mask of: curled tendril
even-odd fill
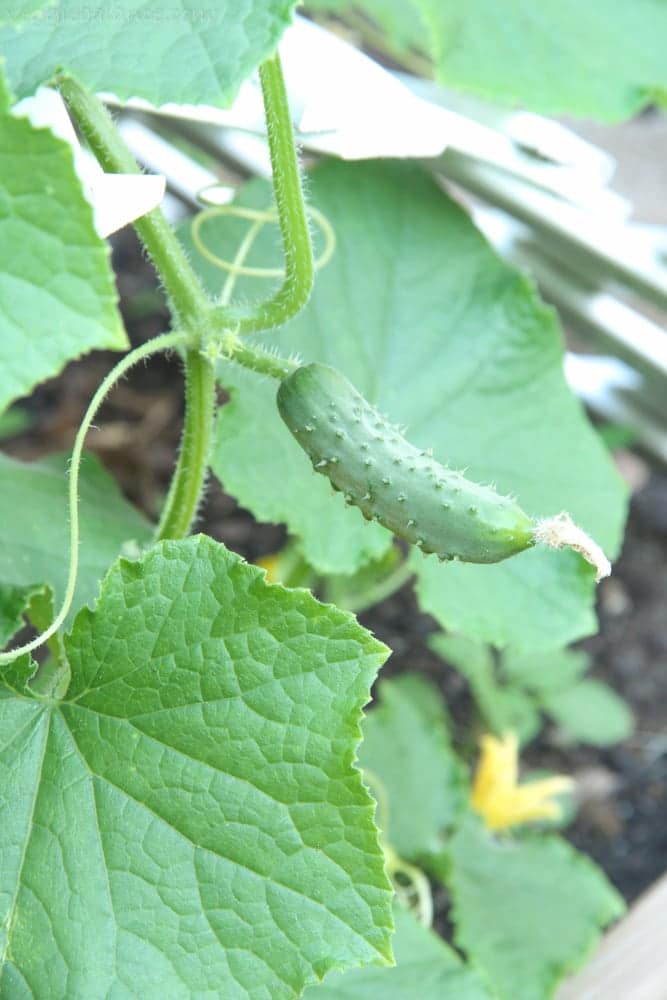
[[[273,208],[262,210],[231,204],[214,206],[205,209],[196,216],[192,225],[192,240],[199,253],[213,265],[228,272],[235,280],[239,277],[274,278],[282,278],[285,272],[283,268],[253,267],[243,263],[263,226],[267,224],[275,224],[279,221],[277,211]],[[206,245],[201,234],[202,228],[211,218],[229,216],[247,220],[251,222],[233,262],[219,256]],[[335,233],[331,224],[323,213],[312,207],[307,207],[307,215],[319,228],[323,235],[325,243],[323,251],[313,264],[315,270],[320,270],[328,264],[334,252],[336,243]]]
[[[376,815],[376,822],[381,832],[381,839],[385,860],[386,869],[394,887],[398,899],[403,906],[412,912],[421,924],[428,928],[433,924],[433,902],[431,888],[427,877],[419,868],[403,860],[387,841],[386,834],[389,818],[389,799],[384,785],[380,778],[372,771],[364,769],[364,780],[372,792],[377,802]]]
[[[99,408],[108,394],[122,375],[141,360],[161,351],[168,351],[188,344],[191,338],[183,332],[173,332],[156,337],[132,351],[120,360],[99,386],[88,407],[76,435],[72,452],[68,488],[68,505],[70,525],[68,577],[63,601],[59,611],[49,627],[29,642],[8,652],[0,653],[0,665],[11,663],[19,656],[37,649],[56,633],[65,621],[73,601],[78,574],[79,558],[79,503],[78,488],[80,468],[85,439]]]
[[[387,872],[391,879],[398,898],[402,905],[413,913],[419,922],[427,928],[431,927],[433,919],[433,901],[431,889],[428,879],[422,870],[400,858],[386,842],[384,846],[385,861]]]

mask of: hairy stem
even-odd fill
[[[274,192],[285,256],[285,277],[282,285],[275,295],[254,308],[252,315],[240,318],[239,331],[243,334],[279,327],[302,310],[309,297],[313,281],[313,263],[312,250],[291,120],[280,60],[277,54],[260,65],[260,73],[272,167]]]
[[[156,534],[157,539],[185,537],[195,517],[206,478],[215,411],[214,352],[201,351],[203,343],[217,333],[228,336],[231,328],[243,333],[267,329],[281,324],[301,310],[311,291],[313,275],[312,252],[282,70],[277,55],[260,66],[273,172],[275,196],[285,252],[285,280],[277,293],[246,317],[234,324],[225,301],[213,306],[190,265],[183,248],[160,209],[153,210],[134,223],[136,231],[150,255],[169,298],[174,318],[190,340],[186,353],[186,413],[179,457]],[[103,169],[113,173],[139,173],[139,168],[102,103],[70,76],[62,75],[57,82],[65,102]],[[271,356],[267,352],[236,343],[231,353],[239,364],[282,379],[294,368],[294,363]]]
[[[267,375],[271,377],[282,381],[299,367],[299,363],[291,359],[282,357],[257,347],[250,347],[242,342],[237,342],[231,351],[229,356],[230,360],[240,364],[244,367],[263,375]]]
[[[149,253],[168,296],[175,320],[191,337],[193,344],[185,353],[186,381],[186,402],[185,423],[180,453],[163,513],[157,531],[157,538],[178,538],[186,536],[196,513],[206,476],[215,408],[215,383],[213,365],[200,354],[198,344],[209,323],[212,306],[188,260],[182,246],[161,210],[155,209],[133,223],[138,235]],[[139,167],[118,132],[112,118],[99,100],[71,77],[65,76],[58,81],[63,98],[103,169],[108,172],[139,173]]]
[[[156,540],[182,538],[188,534],[196,515],[207,474],[215,414],[215,368],[213,363],[198,350],[190,350],[187,355],[186,372],[185,422],[178,461],[156,533]]]
[[[153,262],[167,294],[178,326],[189,330],[199,326],[210,305],[207,295],[189,262],[182,246],[162,211],[158,207],[134,222],[134,227]],[[69,110],[102,168],[109,173],[141,173],[139,166],[117,130],[112,117],[97,97],[89,92],[70,76],[60,76],[57,81],[60,92]]]

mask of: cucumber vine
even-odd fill
[[[224,355],[253,370],[280,379],[295,369],[296,363],[240,341],[240,335],[278,327],[301,310],[309,296],[313,279],[312,249],[288,104],[280,61],[277,53],[260,66],[277,210],[285,253],[285,277],[279,291],[245,315],[235,314],[226,301],[212,302],[204,291],[176,235],[159,208],[136,221],[135,228],[154,265],[165,290],[179,330],[151,340],[123,358],[104,379],[88,407],[74,444],[68,493],[70,531],[68,580],[63,602],[51,625],[28,643],[0,655],[1,665],[44,644],[64,623],[74,598],[79,559],[78,479],[84,439],[101,404],[121,376],[139,361],[161,351],[185,348],[185,420],[178,461],[156,532],[156,540],[186,537],[198,510],[207,473],[215,411],[215,357]],[[136,173],[140,171],[103,104],[68,74],[57,79],[58,86],[72,116],[104,170],[113,173]],[[223,299],[228,298],[233,286],[231,282]]]
[[[152,210],[134,225],[159,274],[179,330],[151,340],[122,359],[105,378],[90,403],[75,439],[69,483],[70,543],[68,579],[62,605],[50,626],[29,642],[0,656],[1,665],[46,643],[64,623],[74,598],[78,568],[78,478],[84,439],[102,402],[121,376],[140,360],[162,351],[185,349],[185,419],[178,461],[155,534],[156,540],[185,538],[197,513],[208,470],[215,411],[215,361],[222,357],[282,382],[277,401],[282,417],[319,472],[369,519],[376,520],[426,553],[436,553],[441,560],[458,559],[474,562],[496,562],[540,542],[558,548],[570,544],[595,566],[598,579],[611,571],[602,551],[565,514],[533,523],[513,501],[438,465],[427,453],[416,450],[338,372],[320,365],[300,366],[297,362],[241,339],[246,335],[278,328],[304,309],[312,288],[314,271],[332,256],[334,233],[321,213],[310,211],[325,233],[326,245],[321,259],[314,263],[308,219],[280,59],[277,53],[260,66],[277,217],[281,231],[285,264],[283,282],[275,294],[246,311],[229,303],[237,276],[258,271],[244,267],[244,260],[262,224],[275,218],[274,213],[237,208],[209,209],[198,222],[193,236],[201,249],[200,226],[212,215],[238,214],[253,221],[231,264],[204,249],[207,256],[230,273],[219,300],[209,299],[161,209]],[[102,103],[71,76],[63,75],[56,80],[69,110],[102,167],[109,172],[137,173],[139,168]]]

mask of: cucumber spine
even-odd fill
[[[510,498],[500,495],[491,487],[477,484],[434,460],[430,452],[416,448],[352,386],[341,373],[326,365],[316,363],[302,366],[281,382],[276,399],[282,419],[309,457],[315,470],[328,478],[336,491],[342,492],[347,503],[357,506],[367,520],[375,520],[427,554],[434,553],[442,561],[457,559],[475,563],[495,563],[535,545],[535,522]]]

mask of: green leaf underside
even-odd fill
[[[271,55],[291,19],[296,0],[220,0],[207,6],[196,0],[183,0],[163,8],[150,0],[119,0],[109,12],[84,8],[75,0],[58,0],[54,7],[19,30],[0,29],[0,50],[6,54],[8,79],[18,97],[29,95],[58,70],[70,71],[91,90],[111,92],[121,99],[141,97],[157,105],[170,102],[229,106],[242,83],[263,59]]]
[[[489,647],[457,635],[437,634],[429,638],[429,645],[435,652],[458,670],[467,680],[487,729],[499,735],[509,730],[516,731],[522,743],[526,743],[536,735],[540,728],[539,712],[534,699],[517,685],[504,685],[497,680],[492,651]]]
[[[390,960],[391,896],[372,819],[374,806],[353,766],[363,703],[387,651],[347,614],[320,604],[307,592],[266,586],[262,573],[204,535],[179,542],[163,542],[139,561],[116,563],[105,581],[97,608],[82,610],[65,645],[73,680],[61,704],[38,703],[17,695],[27,663],[13,664],[0,700],[4,784],[0,807],[3,842],[0,869],[1,997],[67,996],[69,1000],[124,997],[292,998],[331,969]]]
[[[379,685],[380,704],[370,712],[364,724],[364,737],[360,758],[369,786],[379,802],[377,819],[389,844],[404,860],[418,860],[421,856],[441,850],[446,835],[464,807],[468,795],[464,769],[451,749],[445,707],[437,689],[419,676],[407,674],[394,681],[384,681]]]
[[[632,713],[624,701],[613,690],[603,683],[594,679],[584,679],[564,689],[546,693],[542,698],[543,708],[565,731],[572,739],[603,746],[614,744],[628,737],[632,731],[633,723]]]
[[[592,862],[557,837],[516,840],[494,838],[471,815],[450,842],[446,857],[439,860],[452,896],[456,943],[483,974],[501,1000],[545,1000],[561,977],[581,964],[598,939],[599,929],[620,916],[624,908],[622,899]]]
[[[68,569],[69,529],[67,506],[67,460],[59,455],[37,463],[24,463],[0,455],[0,582],[22,588],[46,584],[53,590],[57,607],[64,593]],[[114,482],[93,456],[87,453],[82,464],[79,495],[81,539],[79,574],[70,622],[80,605],[92,603],[97,596],[100,581],[122,548],[130,546],[134,551],[151,540],[152,527],[122,496]]]
[[[667,68],[664,57],[664,42],[667,35],[667,9],[662,0],[635,0],[630,4],[617,0],[592,0],[583,6],[574,0],[515,0],[509,5],[487,0],[404,0],[397,12],[396,0],[363,0],[355,3],[387,31],[389,47],[399,54],[417,46],[431,55],[437,75],[444,84],[501,103],[522,106],[548,115],[569,114],[612,121],[630,117],[651,101],[653,94],[667,88]],[[311,0],[310,7],[343,10],[351,10],[350,0]]]
[[[338,243],[332,263],[318,273],[311,301],[301,316],[269,339],[283,353],[298,352],[305,361],[320,360],[339,368],[369,400],[403,427],[414,445],[433,448],[436,459],[467,472],[468,477],[516,495],[522,507],[535,517],[567,510],[612,555],[618,546],[625,507],[623,489],[607,455],[566,386],[562,372],[562,344],[554,314],[539,301],[530,282],[496,257],[463,212],[419,169],[397,164],[328,162],[312,173],[309,183],[310,199],[333,223]],[[368,561],[371,542],[359,548],[359,536],[376,542],[378,526],[361,527],[357,509],[343,510],[340,496],[332,500],[326,480],[310,471],[308,460],[274,414],[275,385],[229,365],[221,366],[221,381],[236,393],[233,404],[221,410],[213,468],[228,489],[249,509],[287,523],[291,531],[304,537],[304,554],[319,570],[330,572]],[[594,630],[592,571],[576,553],[531,551],[492,567],[441,563],[414,553],[421,603],[446,627],[502,645],[555,646]],[[219,256],[232,260],[243,229],[224,220],[208,220],[200,235]],[[273,266],[277,259],[275,233],[262,233],[246,263]],[[244,189],[240,202],[264,209],[271,200],[266,186],[256,182]],[[219,291],[224,275],[192,250],[193,259],[212,290]],[[258,297],[267,291],[266,283],[241,279],[236,290],[241,298]]]
[[[421,925],[413,915],[396,904],[394,912],[396,930],[393,941],[397,966],[389,969],[366,968],[328,976],[323,985],[308,989],[304,995],[304,1000],[414,1000],[492,1000],[476,972],[465,967],[456,953],[435,934]]]
[[[35,129],[26,118],[15,118],[6,112],[0,114],[0,411],[15,399],[28,394],[37,383],[58,373],[67,362],[94,348],[124,349],[129,346],[116,305],[116,292],[107,244],[95,232],[91,205],[84,197],[74,167],[71,147],[47,129]],[[7,44],[0,43],[0,50],[8,56]]]

